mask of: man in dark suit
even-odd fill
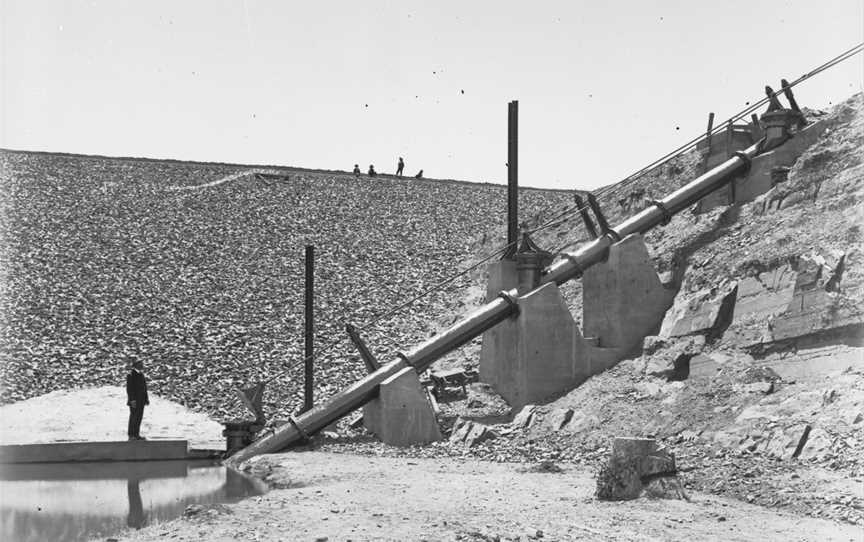
[[[143,372],[143,361],[137,360],[132,363],[132,369],[127,376],[126,384],[127,398],[127,404],[130,409],[130,413],[128,427],[128,440],[145,440],[140,434],[140,427],[143,417],[144,409],[145,405],[149,404],[146,381]]]

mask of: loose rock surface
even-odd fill
[[[317,398],[329,396],[365,374],[365,367],[345,334],[344,323],[354,323],[377,359],[389,362],[396,350],[424,339],[476,305],[485,286],[480,268],[395,314],[378,319],[396,305],[423,292],[488,253],[483,242],[502,246],[506,186],[395,178],[355,179],[352,175],[276,169],[284,177],[260,178],[256,167],[28,153],[0,150],[0,249],[3,277],[0,308],[5,323],[0,330],[0,403],[10,403],[60,389],[121,384],[130,361],[141,358],[148,367],[151,389],[164,397],[224,420],[248,416],[233,390],[268,380],[264,403],[268,416],[285,418],[302,406],[304,245],[316,245],[315,312]],[[528,217],[542,209],[561,210],[571,200],[564,192],[524,189],[519,206]]]

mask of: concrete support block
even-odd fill
[[[585,348],[578,329],[564,301],[556,284],[547,284],[519,299],[519,316],[503,322],[485,334],[481,352],[480,380],[489,384],[515,409],[546,398],[555,393],[572,388],[580,381],[573,361]]]
[[[667,310],[672,304],[675,292],[664,288],[650,260],[644,241],[640,235],[632,234],[610,248],[607,261],[587,269],[583,276],[583,317],[584,333],[586,337],[599,337],[599,347],[620,349],[626,353],[640,347],[644,338],[657,332]]]
[[[513,323],[517,328],[512,335],[517,337],[518,365],[512,366],[514,379],[518,380],[517,393],[513,394],[514,402],[504,395],[511,405],[522,405],[536,402],[576,386],[588,377],[577,372],[574,360],[585,356],[585,346],[580,332],[556,284],[548,284],[519,299],[520,315]]]
[[[734,183],[729,183],[715,190],[700,200],[697,205],[697,212],[702,213],[706,212],[714,208],[718,207],[731,205],[734,201]]]
[[[518,286],[518,279],[517,266],[515,261],[507,260],[501,260],[487,265],[487,271],[488,277],[486,298],[487,302],[495,299],[502,290],[509,290]]]
[[[755,157],[746,176],[737,178],[734,182],[734,203],[743,203],[753,201],[757,197],[773,188],[774,184],[771,173],[774,168],[781,167],[791,167],[804,152],[808,148],[820,138],[827,126],[824,121],[818,121],[795,133],[791,139],[778,148]]]
[[[479,364],[480,380],[489,384],[496,390],[500,389],[499,375],[502,371],[498,369],[498,365],[503,361],[498,359],[498,353],[516,347],[512,337],[508,337],[494,329],[483,334],[480,360]],[[501,291],[517,288],[518,282],[518,275],[515,261],[501,260],[492,263],[487,266],[488,280],[487,284],[486,301],[489,302],[495,299]],[[501,324],[497,327],[505,326]]]
[[[416,372],[412,367],[407,367],[380,384],[378,397],[364,406],[363,415],[366,428],[387,444],[398,446],[406,446],[436,441],[442,438],[432,407],[425,392],[421,386]]]
[[[717,336],[728,326],[737,296],[737,282],[730,282],[719,289],[715,288],[701,290],[692,294],[682,291],[678,293],[671,308],[666,312],[659,335],[665,338],[702,334],[712,337]]]
[[[630,351],[641,346],[643,338],[659,328],[666,310],[672,303],[674,292],[664,289],[648,258],[647,250],[640,236],[634,235],[611,247],[608,261],[588,270],[583,278],[583,305],[585,312],[586,332],[584,337],[569,311],[557,285],[547,284],[520,297],[518,316],[503,322],[484,334],[480,360],[480,380],[489,384],[515,409],[573,389],[591,376],[612,367]],[[490,271],[490,282],[497,281],[488,291],[497,294],[506,284],[506,278],[504,262],[498,262],[494,273]]]
[[[579,359],[575,360],[577,374],[581,375],[580,382],[595,374],[602,372],[616,365],[619,361],[625,357],[628,352],[620,348],[606,348],[588,345],[585,354]]]
[[[827,127],[825,121],[818,121],[795,133],[792,138],[779,147],[754,158],[748,171],[730,183],[705,196],[698,204],[697,211],[704,212],[718,206],[751,202],[761,195],[769,191],[775,184],[772,178],[772,170],[779,167],[791,167],[805,151],[821,137]],[[729,157],[722,152],[718,152],[712,145],[712,154],[706,162],[706,170],[724,161]],[[741,150],[750,144],[743,145],[743,139],[734,144],[734,150]]]
[[[725,161],[737,151],[745,149],[754,143],[749,125],[747,126],[740,125],[734,127],[730,140],[728,129],[712,137],[711,154],[705,159],[705,170],[707,171]]]
[[[602,348],[594,345],[594,341],[585,339],[569,311],[557,285],[547,284],[518,299],[520,316],[503,322],[485,334],[481,352],[480,380],[489,384],[515,409],[540,401],[574,388],[591,376],[615,365],[625,354],[620,348]]]

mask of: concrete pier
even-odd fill
[[[519,299],[520,314],[518,318],[503,322],[484,336],[481,354],[480,380],[489,384],[515,409],[538,402],[574,388],[591,376],[611,367],[621,359],[622,351],[616,348],[598,347],[595,341],[585,339],[568,309],[557,285],[549,283]]]
[[[397,446],[408,446],[436,441],[442,438],[438,424],[425,390],[421,387],[418,374],[412,367],[406,367],[380,384],[378,397],[364,405],[363,416],[365,427],[383,442]]]
[[[577,385],[573,360],[582,348],[581,335],[555,284],[547,285],[519,299],[519,317],[505,321],[483,335],[480,365],[480,380],[489,384],[515,408],[535,402],[559,391]]]
[[[773,188],[779,180],[772,175],[773,170],[780,168],[790,168],[803,153],[820,138],[827,128],[825,121],[817,121],[795,132],[791,138],[779,147],[756,156],[747,172],[735,178],[733,182],[705,196],[697,205],[697,212],[705,212],[716,207],[750,202]],[[726,145],[725,139],[721,138],[724,143],[711,145],[711,152],[706,159],[705,166],[706,171],[729,157],[734,151],[741,150],[758,139],[757,134],[746,139],[737,126],[731,147]],[[750,125],[751,132],[755,131],[755,127]],[[703,143],[698,149],[705,149]]]
[[[480,380],[489,384],[514,408],[542,401],[574,388],[591,376],[612,367],[642,342],[643,338],[659,329],[665,313],[672,303],[674,292],[664,288],[650,262],[644,242],[640,235],[631,235],[610,248],[608,260],[588,270],[583,278],[583,320],[587,333],[583,334],[569,311],[557,285],[550,283],[519,298],[519,317],[503,322],[484,334],[480,360]],[[508,277],[508,269],[499,262],[492,265],[494,272],[490,272],[490,295],[500,286],[515,282],[515,268]]]
[[[583,275],[583,324],[585,337],[598,337],[600,347],[621,349],[625,355],[640,345],[645,336],[655,334],[659,329],[667,310],[671,307],[674,300],[675,291],[664,288],[651,262],[642,236],[634,234],[611,246],[607,261],[589,268]]]
[[[512,289],[518,287],[518,275],[516,262],[513,260],[501,260],[489,264],[486,269],[488,276],[486,298],[487,302],[492,300],[497,297],[500,292]]]

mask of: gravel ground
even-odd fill
[[[626,502],[601,502],[593,497],[594,479],[586,468],[567,464],[559,473],[538,472],[519,464],[500,464],[470,460],[382,458],[315,452],[297,452],[261,457],[247,465],[249,470],[268,480],[275,487],[268,494],[233,505],[214,508],[214,513],[199,513],[123,535],[119,539],[132,541],[169,540],[310,540],[420,540],[503,541],[508,540],[679,541],[819,540],[860,541],[861,528],[818,519],[802,517],[729,499],[691,492],[688,500],[657,500],[645,498]]]

